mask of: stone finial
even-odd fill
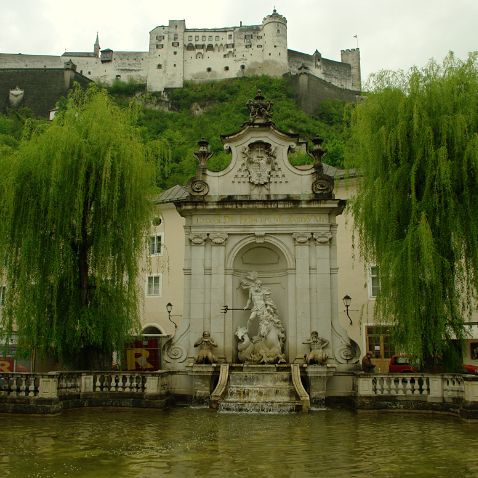
[[[272,124],[272,112],[271,112],[273,104],[271,101],[266,101],[260,89],[258,90],[256,95],[254,99],[247,102],[247,106],[250,112],[250,118],[248,123],[252,125],[263,124]]]
[[[312,185],[312,192],[318,196],[325,199],[329,198],[333,198],[334,180],[332,176],[325,174],[322,160],[326,153],[326,152],[322,146],[323,140],[317,137],[312,140],[314,144],[311,153],[315,160],[314,165],[315,176],[316,178]]]
[[[207,165],[207,161],[213,154],[209,149],[209,145],[208,141],[204,138],[201,138],[198,142],[198,146],[199,146],[198,150],[193,153],[196,159],[198,160],[199,166],[201,169],[205,169]]]

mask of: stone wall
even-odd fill
[[[288,75],[288,80],[290,84],[298,105],[305,111],[310,114],[316,114],[321,103],[325,100],[334,99],[349,102],[355,102],[359,100],[360,96],[359,92],[338,87],[333,84],[315,76],[307,71],[296,75]]]
[[[60,97],[66,96],[68,91],[72,86],[74,82],[78,82],[81,86],[85,86],[91,81],[71,69],[59,68],[48,69],[38,68],[34,68],[26,69],[18,68],[0,70],[0,112],[4,113],[11,105],[9,99],[9,92],[17,87],[23,91],[23,98],[16,107],[26,107],[32,110],[35,115],[43,117],[48,117],[49,111],[55,108],[56,103]]]

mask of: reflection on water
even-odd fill
[[[464,423],[450,416],[396,413],[358,413],[342,410],[324,410],[302,415],[274,415],[222,414],[206,409],[176,409],[166,411],[150,410],[86,409],[68,411],[57,417],[40,417],[1,415],[0,420],[0,477],[109,477],[120,478],[169,476],[174,477],[372,477],[478,477],[478,424]]]

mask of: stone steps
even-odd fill
[[[266,413],[288,413],[302,410],[302,405],[298,397],[293,383],[290,369],[279,369],[273,366],[246,366],[242,368],[230,370],[227,386],[224,396],[221,400],[218,407],[220,411],[233,412]]]
[[[246,401],[229,401],[225,400],[220,402],[219,411],[224,412],[251,413],[289,413],[301,411],[302,406],[299,400],[281,402],[271,401],[256,402]]]

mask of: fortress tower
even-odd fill
[[[351,64],[351,81],[352,79],[351,88],[352,90],[359,91],[361,90],[361,80],[360,57],[360,51],[359,48],[342,50],[341,51],[341,59],[343,63]]]
[[[275,8],[272,14],[264,17],[262,24],[263,44],[263,62],[266,70],[270,70],[268,74],[275,76],[279,76],[289,71],[288,61],[287,38],[287,21],[285,17],[277,13]]]

